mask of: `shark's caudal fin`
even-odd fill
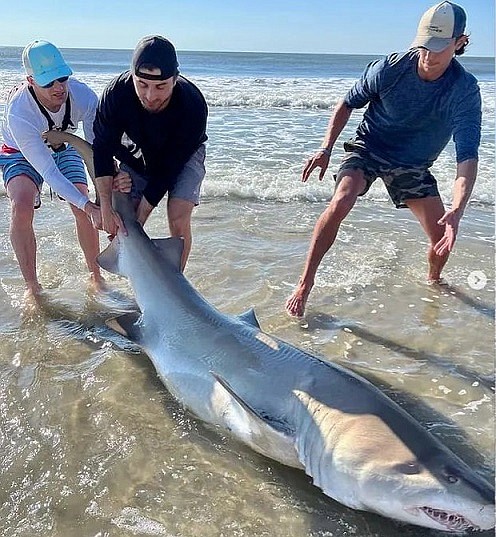
[[[254,308],[250,308],[250,309],[243,313],[238,316],[240,320],[257,328],[260,329],[260,325],[255,313]]]
[[[184,247],[184,239],[180,237],[169,237],[167,238],[162,238],[152,239],[152,242],[157,248],[164,259],[168,260],[177,271],[181,272],[181,260]]]
[[[123,220],[125,224],[128,222],[132,222],[136,221],[136,210],[135,203],[131,197],[130,194],[122,192],[116,191],[112,191],[112,204],[113,208],[117,211]]]
[[[141,338],[141,328],[140,324],[142,320],[141,312],[132,312],[124,314],[118,317],[113,318],[106,321],[106,325],[113,330],[135,343],[139,342]]]

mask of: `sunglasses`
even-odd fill
[[[52,87],[56,81],[60,83],[62,83],[66,82],[69,78],[69,76],[65,76],[56,79],[45,85],[41,86],[43,89],[47,89]]]

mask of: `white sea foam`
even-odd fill
[[[209,108],[207,177],[204,183],[204,194],[208,197],[234,197],[280,201],[301,200],[312,201],[329,199],[333,190],[332,174],[336,171],[343,153],[342,142],[352,136],[363,111],[355,111],[347,127],[336,144],[330,166],[324,181],[318,181],[316,171],[307,184],[301,183],[300,176],[306,159],[321,143],[332,108],[352,84],[354,78],[293,78],[242,76],[202,76],[191,77],[205,95]],[[478,179],[472,197],[472,203],[494,204],[495,99],[493,82],[482,81],[480,85],[483,103],[483,122]],[[450,201],[456,168],[453,143],[449,143],[433,167],[433,172],[438,181],[441,194],[445,200]],[[7,95],[14,82],[20,80],[19,71],[0,70],[0,116]],[[99,94],[116,73],[82,73],[79,77]],[[388,201],[388,195],[379,180],[367,195],[367,199],[384,202]]]

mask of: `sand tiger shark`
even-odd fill
[[[197,417],[224,430],[259,453],[286,465],[304,470],[327,496],[351,508],[373,512],[402,522],[455,533],[489,529],[495,526],[494,487],[444,445],[401,407],[366,379],[341,366],[303,351],[263,331],[252,309],[239,316],[226,315],[210,304],[192,285],[181,271],[182,238],[150,239],[136,219],[132,202],[126,194],[114,193],[114,208],[120,214],[128,234],[120,231],[98,258],[101,268],[129,279],[140,311],[118,317],[112,326],[146,351],[166,389]]]

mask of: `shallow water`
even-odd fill
[[[494,426],[492,375],[494,368],[494,62],[489,59],[461,58],[481,82],[483,120],[478,179],[471,199],[479,203],[467,210],[456,248],[445,274],[452,287],[436,288],[425,286],[425,239],[409,213],[391,208],[384,187],[377,182],[344,223],[336,245],[323,262],[304,322],[287,318],[283,308],[302,267],[313,225],[331,191],[331,180],[299,182],[304,160],[320,145],[331,110],[372,58],[347,56],[180,53],[181,71],[200,87],[209,104],[209,144],[204,199],[194,216],[195,242],[186,275],[205,297],[224,312],[237,314],[254,305],[263,329],[311,352],[349,366],[375,381],[484,476],[493,474]],[[303,473],[271,462],[195,419],[175,402],[160,383],[148,358],[104,327],[105,320],[131,304],[128,282],[109,276],[109,283],[122,295],[104,298],[88,294],[82,254],[77,247],[69,207],[44,196],[42,209],[36,213],[40,278],[50,298],[43,314],[30,319],[22,314],[22,280],[8,240],[9,203],[0,195],[0,535],[8,537],[234,536],[245,537],[395,537],[401,533],[410,537],[442,535],[416,527],[402,527],[381,517],[348,509],[325,497]],[[114,76],[128,67],[131,51],[68,50],[63,52],[78,77],[99,93]],[[22,77],[19,49],[0,48],[0,117],[12,85]],[[433,168],[443,199],[450,200],[454,173],[454,149],[450,143]],[[353,133],[362,113],[356,111],[337,145],[331,161],[335,169],[342,154],[342,142]],[[163,211],[151,218],[149,230],[154,237],[167,235]],[[489,283],[478,291],[469,287],[467,277],[474,270],[485,272]]]
[[[175,402],[160,383],[147,357],[111,334],[104,324],[105,319],[129,306],[130,289],[126,281],[109,275],[108,280],[116,292],[107,298],[89,295],[82,257],[77,247],[69,209],[62,203],[46,199],[36,215],[40,278],[50,298],[43,314],[31,318],[21,315],[22,281],[8,240],[9,200],[0,197],[0,377],[1,447],[0,532],[6,536],[152,536],[333,537],[353,535],[362,537],[435,536],[443,534],[411,526],[402,527],[380,516],[351,510],[325,497],[303,473],[269,461],[193,417]],[[462,223],[459,240],[445,275],[451,286],[436,288],[424,284],[426,242],[413,217],[386,204],[361,200],[343,226],[336,245],[323,261],[304,321],[289,320],[282,308],[301,270],[313,224],[325,204],[206,198],[194,214],[195,244],[185,275],[222,312],[237,314],[254,305],[263,329],[311,352],[349,366],[376,382],[483,475],[491,477],[494,458],[494,429],[492,380],[494,348],[494,225],[492,211],[470,206]],[[165,236],[165,215],[160,207],[147,229],[152,236]],[[473,290],[466,278],[474,270],[484,271],[489,281],[483,289]]]

